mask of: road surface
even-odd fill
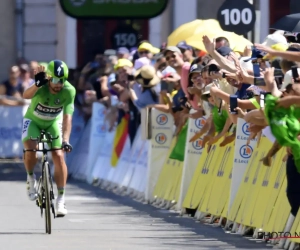
[[[198,223],[191,218],[180,217],[176,214],[137,202],[127,197],[117,195],[83,183],[71,180],[67,187],[66,200],[69,213],[65,218],[58,218],[52,221],[52,234],[47,236],[44,232],[44,220],[40,216],[39,208],[32,202],[27,199],[26,192],[25,174],[21,164],[10,164],[0,163],[0,194],[1,199],[0,206],[0,250],[74,250],[92,250],[96,249],[111,250],[120,250],[135,249],[139,250],[188,249],[202,250],[207,249],[221,250],[232,249],[271,249],[262,242],[251,241],[238,235],[226,234],[222,229]]]

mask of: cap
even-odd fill
[[[118,60],[116,65],[114,67],[115,71],[116,70],[119,68],[124,67],[128,66],[126,67],[133,67],[133,65],[131,61],[127,59],[122,59],[124,58]]]
[[[223,46],[219,48],[218,47],[217,52],[223,56],[227,56],[232,52],[234,51],[229,47],[225,46]]]
[[[176,52],[181,55],[182,53],[178,47],[174,46],[169,46],[165,49],[164,54],[165,56],[168,51],[175,52]]]
[[[185,42],[186,41],[182,41],[180,42],[175,46],[181,49],[188,50],[192,50],[192,47]]]
[[[278,33],[272,33],[274,34],[269,34],[266,38],[264,42],[262,44],[268,47],[272,47],[270,46],[280,43],[284,44],[288,44],[287,40],[286,39],[282,34]]]
[[[139,69],[145,65],[150,65],[151,63],[149,59],[145,57],[144,57],[137,59],[136,61],[135,59],[134,66],[134,67],[136,70]]]
[[[204,92],[201,94],[204,95],[210,94],[210,90],[214,85],[214,83],[209,83],[211,84],[206,85],[204,89]]]
[[[243,68],[246,70],[253,70],[253,66],[251,60],[250,62],[251,57],[241,57],[239,60],[242,67]]]
[[[128,49],[125,47],[120,47],[119,49],[118,47],[117,54],[129,54],[130,53]]]
[[[152,45],[152,44],[146,42],[142,43],[138,48],[138,51],[145,50],[149,51],[153,54],[156,54],[160,52],[160,49],[153,46]]]
[[[284,76],[283,82],[281,87],[280,90],[283,91],[284,91],[289,84],[293,84],[293,81],[292,70],[289,70],[289,72],[288,70]],[[300,76],[300,68],[297,68],[298,73]]]
[[[259,58],[263,58],[267,53],[266,53],[262,51],[257,49],[258,48],[253,47],[252,50],[252,54],[250,58],[245,60],[243,61],[245,62],[249,62],[247,61],[254,60]]]
[[[107,56],[116,55],[116,50],[110,49],[104,51],[104,55]]]
[[[282,34],[286,37],[290,37],[291,36],[297,38],[297,37],[299,33],[295,32],[289,32],[287,31]]]
[[[203,68],[204,67],[198,64],[193,64],[190,69],[189,72],[189,74],[197,73],[201,73],[201,72]]]

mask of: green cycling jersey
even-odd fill
[[[72,115],[74,111],[74,99],[76,91],[74,87],[67,81],[66,81],[61,91],[56,94],[51,94],[49,90],[49,86],[45,85],[39,88],[32,99],[29,107],[24,117],[36,122],[39,126],[47,126],[51,124],[61,117],[61,114],[68,114]]]
[[[29,140],[32,135],[33,138],[40,135],[40,130],[44,130],[49,133],[54,137],[59,135],[59,139],[53,141],[52,147],[60,147],[62,142],[61,134],[62,132],[62,115],[67,114],[72,115],[74,111],[74,100],[76,92],[75,88],[67,81],[65,81],[63,87],[60,92],[54,94],[50,93],[49,85],[47,84],[39,88],[32,99],[23,120],[22,137],[22,142]]]

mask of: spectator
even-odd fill
[[[188,62],[193,63],[191,62],[195,59],[194,56],[195,54],[193,48],[190,46],[184,41],[180,42],[175,46],[179,48],[183,56],[183,60],[186,62]]]
[[[117,58],[119,59],[123,58],[124,59],[129,59],[130,54],[129,50],[125,47],[120,47],[119,49],[118,47],[117,54]]]
[[[161,50],[157,48],[152,46],[150,43],[145,42],[143,43],[138,47],[138,51],[139,57],[146,57],[151,60],[152,60],[153,56],[154,55],[159,53],[160,51]]]
[[[13,66],[10,68],[9,75],[9,79],[3,82],[0,86],[0,95],[12,96],[14,97],[21,98],[22,96],[23,89],[22,86],[22,82],[19,77],[20,77],[20,70],[18,66]]]
[[[20,79],[22,83],[22,88],[25,89],[30,86],[30,85],[34,83],[34,81],[31,77],[30,71],[30,67],[26,64],[21,64],[20,67]]]
[[[215,48],[218,49],[221,47],[225,46],[226,47],[230,47],[230,45],[229,40],[225,37],[218,37],[217,39],[216,37],[215,43],[216,41],[216,45]]]
[[[147,107],[149,105],[158,103],[159,99],[160,86],[159,85],[160,81],[156,74],[155,68],[154,67],[149,65],[145,65],[135,72],[135,79],[141,86],[141,94],[138,96],[136,92],[135,92],[133,88],[129,89],[129,94],[131,99],[136,106],[140,109]]]

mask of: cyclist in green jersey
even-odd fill
[[[27,99],[31,99],[31,103],[23,119],[22,138],[25,149],[35,149],[37,145],[35,141],[30,140],[31,135],[34,138],[40,135],[40,130],[44,130],[49,133],[54,137],[60,137],[52,142],[52,148],[63,148],[59,150],[52,151],[52,156],[55,167],[54,177],[57,185],[58,193],[56,204],[56,213],[60,216],[64,216],[68,213],[65,204],[65,188],[67,177],[67,167],[64,158],[64,152],[70,152],[73,147],[69,144],[69,140],[72,124],[72,117],[74,110],[74,101],[76,90],[67,80],[69,71],[67,66],[63,61],[57,60],[53,60],[48,65],[46,73],[45,68],[41,65],[35,73],[35,84],[33,84],[24,91],[23,98]],[[34,167],[38,161],[35,153],[26,151],[24,155],[24,162],[27,173],[27,192],[29,199],[33,201],[37,198],[37,184],[34,172]]]

